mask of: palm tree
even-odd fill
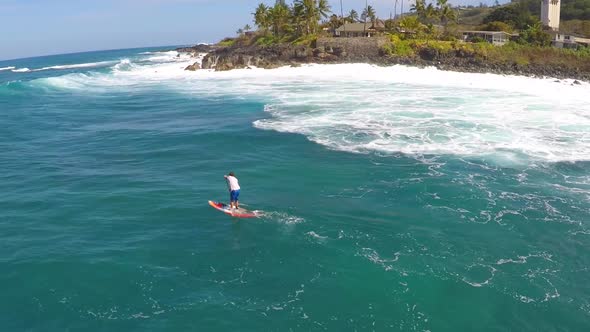
[[[306,34],[316,33],[318,29],[318,22],[323,18],[327,18],[330,11],[330,7],[327,0],[295,0],[294,5],[294,12],[297,14],[294,16],[300,17],[305,24],[305,30]]]
[[[400,20],[400,28],[406,32],[416,33],[416,34],[421,32],[424,28],[424,25],[420,22],[416,16],[407,16]]]
[[[296,32],[297,35],[301,35],[305,34],[305,30],[307,29],[307,23],[304,10],[304,7],[296,3],[295,3],[292,9],[292,23],[295,28]]]
[[[419,17],[424,18],[426,9],[425,0],[416,0],[414,4],[410,9],[410,11],[412,11],[416,12]]]
[[[423,15],[426,20],[429,21],[433,18],[437,17],[438,16],[438,12],[436,8],[434,7],[432,3],[429,3],[428,6],[425,7]],[[445,0],[444,0],[442,1],[447,1]]]
[[[363,12],[361,14],[361,19],[364,23],[366,27],[367,17],[368,19],[367,10],[368,4],[368,0],[366,0],[365,7],[363,10]]]
[[[246,24],[243,29],[245,33],[246,32],[247,32],[251,30],[252,29],[250,25],[248,24]]]
[[[372,24],[374,24],[376,20],[376,13],[372,6],[367,6],[366,10],[366,14],[369,19],[370,19]]]
[[[282,2],[277,2],[277,4],[269,10],[269,22],[272,27],[274,36],[281,37],[284,33],[288,26],[288,22],[291,15],[290,9],[286,6],[281,3]]]
[[[439,13],[440,17],[441,23],[446,27],[449,21],[455,21],[457,18],[456,12],[449,6],[447,5],[441,9]]]
[[[317,15],[316,0],[295,0],[294,4],[294,8],[295,16],[301,20],[304,24],[305,28],[305,34],[311,34],[315,29],[315,25],[318,22],[315,19]]]
[[[322,18],[327,18],[329,13],[331,12],[331,8],[328,2],[328,0],[318,0],[317,8],[317,12],[319,15],[318,20],[320,20]]]
[[[348,15],[347,19],[352,23],[357,22],[359,18],[359,16],[356,10],[352,9]]]
[[[240,28],[240,30],[239,28],[236,32],[237,35],[241,36],[244,32],[244,30]]]
[[[335,30],[342,25],[342,20],[338,15],[334,14],[330,16],[330,18],[328,24],[332,30]]]
[[[253,14],[254,16],[254,21],[256,25],[260,28],[264,30],[268,29],[270,25],[270,8],[265,5],[266,4],[260,3]]]
[[[438,7],[440,8],[438,9],[441,9],[446,6],[448,5],[448,0],[437,0],[436,2]]]

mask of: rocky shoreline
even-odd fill
[[[545,66],[532,63],[524,65],[516,63],[496,63],[457,52],[451,55],[447,54],[440,54],[434,49],[425,49],[413,57],[387,56],[382,50],[382,46],[388,41],[383,38],[324,38],[317,41],[315,47],[287,44],[267,46],[238,46],[224,47],[216,45],[197,45],[193,47],[181,48],[176,50],[196,55],[206,53],[201,63],[196,62],[185,70],[213,69],[219,71],[255,67],[269,69],[287,66],[296,66],[313,63],[321,64],[354,63],[365,63],[384,66],[389,66],[397,64],[420,67],[435,67],[441,70],[450,71],[476,73],[490,73],[504,75],[517,75],[542,78],[547,77],[558,79],[573,79],[575,84],[580,84],[580,81],[590,82],[590,72],[580,70],[562,65],[552,66]]]

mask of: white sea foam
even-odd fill
[[[381,257],[377,251],[371,248],[363,248],[356,254],[365,258],[374,263],[383,267],[385,271],[389,271],[393,269],[393,265],[390,263],[394,263],[398,261],[401,254],[398,252],[394,253],[394,257],[389,259]]]
[[[130,60],[128,59],[122,59],[114,66],[113,70],[116,72],[124,71],[128,71],[134,67],[134,66]]]
[[[322,236],[318,234],[313,231],[310,231],[305,234],[312,238],[318,240],[324,240],[328,238],[327,236]]]
[[[25,67],[25,68],[12,69],[11,71],[17,73],[21,73],[28,72],[32,71],[30,69]]]
[[[186,65],[196,62],[194,58],[174,59],[175,51],[156,56],[168,57],[169,61],[134,64],[126,59],[115,65],[111,74],[89,75],[83,77],[73,74],[46,82],[65,88],[82,85],[91,90],[101,91],[116,87],[140,88],[143,81],[147,89],[157,84],[189,94],[249,97],[265,102],[268,117],[254,122],[256,128],[304,135],[312,141],[334,149],[358,153],[373,152],[415,155],[435,155],[446,154],[483,157],[507,164],[526,162],[530,159],[553,162],[564,161],[590,160],[590,107],[587,102],[590,84],[572,85],[572,80],[537,79],[524,77],[446,72],[431,68],[422,69],[403,66],[381,67],[362,64],[308,65],[297,68],[285,67],[272,70],[246,69],[223,72],[204,70],[189,72],[183,70]]]
[[[101,62],[84,63],[78,64],[58,65],[45,67],[31,70],[32,71],[58,70],[89,68],[104,67],[115,64],[119,61],[103,61]]]
[[[191,55],[187,53],[180,53],[176,51],[167,51],[169,52],[164,52],[152,53],[150,57],[147,57],[147,61],[159,63],[172,62],[183,62],[187,61],[191,59]]]
[[[7,66],[9,67],[2,67],[1,66],[0,71],[4,71],[11,70],[15,69],[17,67],[11,66]]]

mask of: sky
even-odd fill
[[[204,42],[215,42],[227,36],[235,35],[235,31],[247,24],[254,26],[251,15],[258,3],[274,4],[275,0],[0,0],[0,60],[87,51],[152,46],[186,45]],[[394,0],[368,0],[380,17],[388,17],[393,10]],[[342,0],[345,13],[354,8],[361,13],[365,0]],[[494,0],[450,0],[454,4],[471,4],[476,5],[481,2],[492,4]],[[340,12],[340,0],[329,0],[334,12]],[[404,8],[408,10],[413,0],[405,0]]]

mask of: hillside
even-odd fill
[[[561,17],[560,32],[585,36],[590,36],[590,0],[562,0]],[[516,4],[507,4],[507,5],[496,7],[464,7],[458,9],[458,23],[461,28],[468,29],[475,29],[483,25],[489,15],[497,9],[508,6],[516,6]],[[541,5],[539,0],[523,0],[520,5],[524,7],[532,16],[536,17],[540,16]]]
[[[458,17],[457,24],[465,26],[478,26],[483,24],[484,18],[490,14],[495,8],[481,7],[476,7],[474,8],[458,8]]]

